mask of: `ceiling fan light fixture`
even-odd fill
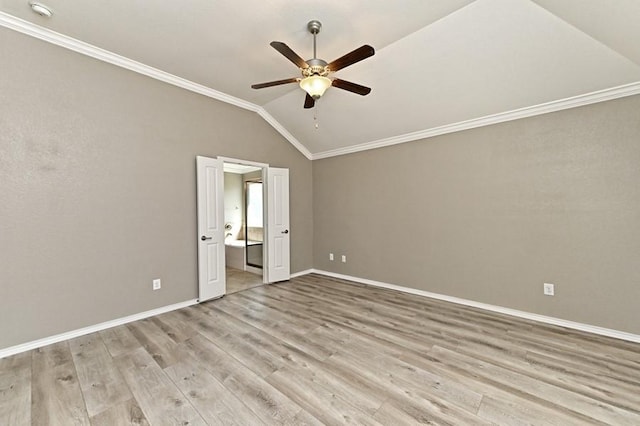
[[[308,77],[304,78],[300,81],[300,87],[306,92],[314,99],[319,99],[323,95],[327,88],[331,86],[333,82],[329,78],[317,75],[313,75]]]
[[[284,43],[279,41],[272,41],[269,45],[298,67],[303,77],[285,79],[250,85],[254,89],[258,89],[298,82],[301,89],[306,92],[304,103],[304,109],[314,108],[316,100],[322,97],[329,87],[334,87],[363,96],[371,93],[371,88],[337,78],[331,79],[327,77],[332,73],[361,61],[375,54],[374,48],[369,45],[364,45],[348,53],[329,63],[317,57],[316,52],[316,37],[320,31],[322,24],[315,20],[308,23],[307,29],[313,36],[313,59],[305,60]]]

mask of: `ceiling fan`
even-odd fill
[[[286,79],[251,85],[252,89],[258,89],[291,83],[298,83],[306,93],[304,108],[313,108],[316,100],[320,98],[328,87],[332,86],[364,96],[371,92],[371,88],[336,78],[332,79],[328,78],[329,74],[361,61],[375,54],[374,48],[368,45],[364,45],[329,63],[316,57],[316,36],[320,31],[322,25],[318,20],[312,20],[307,25],[307,29],[313,36],[313,58],[305,61],[283,42],[276,41],[270,42],[271,46],[300,68],[302,77]]]

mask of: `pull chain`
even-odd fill
[[[317,131],[319,128],[319,123],[317,119],[318,104],[316,100],[316,102],[314,108],[314,126]]]

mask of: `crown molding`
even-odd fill
[[[7,28],[96,59],[155,79],[202,95],[211,98],[257,113],[307,158],[311,160],[311,153],[289,132],[267,112],[260,106],[244,100],[163,71],[95,46],[16,17],[0,11],[0,25]]]
[[[2,12],[0,12],[0,25],[5,27],[76,52],[99,60],[155,79],[235,106],[255,112],[260,108],[256,105],[251,103],[199,84],[179,77],[106,50],[70,37]]]
[[[0,25],[16,31],[102,61],[211,98],[257,113],[280,134],[309,160],[316,160],[399,144],[456,132],[529,117],[640,94],[640,81],[554,101],[468,120],[355,145],[316,153],[312,153],[269,113],[263,107],[194,82],[185,79],[67,36],[0,11]]]
[[[332,157],[399,144],[456,132],[500,123],[545,114],[629,96],[640,94],[640,81],[628,84],[614,87],[576,96],[527,107],[468,120],[387,138],[313,154],[312,159],[315,160]]]
[[[303,145],[283,126],[271,115],[263,108],[260,106],[256,112],[268,123],[297,149],[308,159],[311,160],[313,159],[313,154]]]

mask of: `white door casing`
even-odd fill
[[[289,208],[289,169],[268,167],[266,171],[267,227],[267,263],[267,282],[271,283],[290,279],[290,235]]]
[[[224,184],[223,161],[219,159],[197,156],[197,210],[198,232],[198,272],[199,298],[200,302],[210,299],[223,296],[226,292],[225,270],[224,221]]]

